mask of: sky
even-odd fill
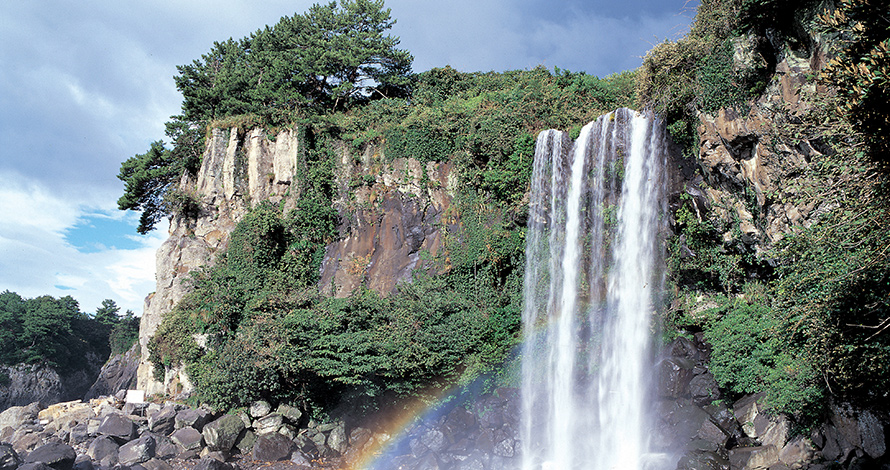
[[[0,292],[10,290],[30,299],[42,295],[75,297],[83,312],[94,313],[104,299],[112,299],[123,309],[142,315],[144,297],[155,290],[155,252],[167,236],[166,220],[148,235],[137,235],[138,213],[119,211],[115,203],[123,192],[123,184],[117,177],[122,160],[147,151],[151,142],[164,139],[164,123],[179,111],[181,100],[173,81],[177,65],[186,64],[208,52],[214,41],[242,38],[266,25],[274,25],[281,17],[303,12],[319,0],[148,0],[123,2],[116,0],[8,0],[0,2]],[[542,65],[603,76],[638,67],[645,53],[657,43],[684,35],[695,11],[688,0],[386,0],[397,23],[389,33],[401,38],[400,47],[414,54],[414,72],[449,65],[461,71],[497,71],[527,69]]]

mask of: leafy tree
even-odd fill
[[[837,91],[845,100],[839,104],[838,111],[849,115],[855,129],[865,135],[873,157],[886,164],[890,162],[890,114],[886,110],[886,104],[890,99],[890,16],[886,15],[887,2],[882,0],[840,0],[836,8],[819,15],[819,20],[825,30],[838,36],[841,46],[837,54],[820,73],[820,80],[835,86]]]
[[[165,148],[162,141],[157,141],[152,143],[148,152],[130,158],[123,162],[118,178],[126,184],[124,195],[118,199],[118,208],[122,210],[134,210],[142,212],[137,230],[141,234],[148,233],[168,212],[164,197],[169,188],[176,182],[181,175],[184,167],[182,161],[173,158],[170,150]]]
[[[109,332],[108,341],[111,354],[120,354],[126,352],[138,339],[140,318],[136,317],[132,310],[127,310],[124,316],[119,317]]]
[[[118,314],[120,309],[112,299],[105,299],[97,310],[93,316],[93,319],[99,323],[110,327],[118,322]]]

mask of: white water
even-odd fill
[[[522,470],[627,470],[660,468],[646,444],[649,424],[646,411],[654,303],[661,286],[659,233],[663,211],[665,136],[652,117],[621,109],[585,126],[573,146],[565,133],[551,130],[540,133],[536,148],[527,239],[523,322],[526,340],[523,351],[522,394],[523,399]]]

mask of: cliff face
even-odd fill
[[[191,386],[186,376],[176,369],[168,370],[162,383],[153,379],[153,365],[149,361],[148,343],[163,318],[189,290],[189,273],[213,264],[216,255],[227,246],[229,235],[251,207],[266,200],[288,212],[300,196],[297,183],[304,168],[299,130],[289,129],[270,137],[260,128],[244,134],[234,129],[214,129],[208,141],[200,170],[194,179],[184,177],[179,186],[180,191],[191,196],[197,204],[197,214],[178,214],[171,221],[168,239],[158,251],[156,259],[157,290],[147,298],[140,326],[141,361],[137,373],[137,387],[149,394],[190,392]],[[335,177],[337,196],[333,204],[340,214],[339,240],[326,247],[319,286],[323,291],[343,298],[362,285],[387,295],[399,281],[409,278],[413,270],[423,268],[422,253],[434,255],[441,248],[442,237],[437,226],[451,204],[454,176],[450,164],[421,163],[413,159],[398,159],[388,162],[380,149],[368,145],[362,152],[337,142]]]
[[[713,211],[725,228],[724,242],[740,242],[758,253],[798,229],[812,224],[824,213],[836,207],[829,202],[800,202],[808,183],[801,179],[813,158],[825,150],[818,135],[800,139],[793,146],[785,134],[797,115],[807,112],[812,105],[807,98],[826,91],[807,78],[818,72],[826,61],[824,47],[814,37],[809,51],[783,49],[776,58],[775,72],[762,96],[754,101],[747,112],[731,108],[723,108],[713,115],[699,114],[699,164],[703,178],[693,182],[689,190],[701,212]],[[739,67],[747,58],[737,52],[735,59]]]
[[[87,357],[86,366],[61,372],[47,365],[36,364],[32,365],[22,364],[11,366],[0,366],[0,374],[9,378],[8,384],[0,384],[0,410],[15,406],[21,406],[36,402],[48,405],[60,402],[82,398],[88,390],[98,374],[101,366],[100,359],[91,353]]]

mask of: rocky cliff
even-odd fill
[[[198,175],[183,177],[178,189],[193,200],[194,205],[171,219],[170,236],[158,251],[156,261],[157,290],[147,298],[140,328],[141,360],[137,375],[137,387],[150,394],[187,392],[192,388],[186,376],[176,369],[167,370],[164,382],[155,381],[147,344],[163,318],[189,290],[189,273],[213,264],[216,255],[227,246],[229,235],[250,208],[266,200],[288,211],[300,197],[297,180],[306,171],[299,129],[288,129],[271,136],[261,129],[247,131],[233,128],[212,130]],[[340,217],[338,240],[327,247],[319,284],[320,290],[339,297],[346,296],[361,285],[387,295],[399,281],[409,278],[414,270],[424,268],[421,253],[437,254],[442,242],[439,225],[450,207],[455,181],[452,165],[445,163],[421,163],[413,159],[387,160],[381,149],[370,145],[358,150],[343,143],[335,143],[336,160],[335,177],[337,196],[334,203]]]
[[[85,366],[74,370],[60,371],[46,364],[21,364],[13,366],[0,366],[0,375],[8,377],[8,383],[0,384],[0,411],[13,406],[19,406],[37,402],[48,405],[62,401],[78,399],[82,398],[88,390],[98,374],[101,366],[100,360],[90,353],[85,362]]]

